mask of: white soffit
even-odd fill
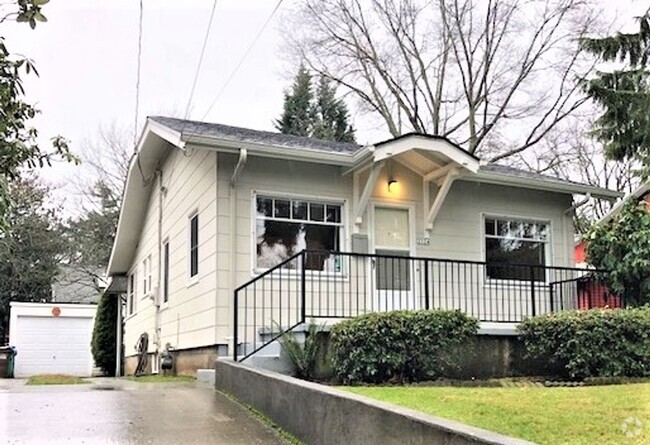
[[[419,135],[405,135],[407,136],[376,145],[373,158],[375,162],[381,161],[413,150],[421,155],[425,153],[435,158],[445,162],[438,163],[438,165],[452,162],[472,173],[476,173],[479,169],[479,159],[475,157],[449,142],[443,139],[436,138]]]

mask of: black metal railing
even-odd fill
[[[408,309],[454,309],[463,311],[483,322],[516,323],[529,316],[569,309],[593,307],[594,295],[600,295],[607,290],[600,281],[606,272],[576,268],[533,265],[518,265],[404,256],[398,252],[391,255],[365,254],[324,251],[302,251],[261,274],[234,291],[234,360],[243,360],[271,343],[282,335],[309,320],[350,318],[364,313]]]

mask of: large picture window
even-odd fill
[[[546,263],[550,235],[548,223],[544,222],[513,219],[495,218],[485,217],[485,247],[487,267],[487,277],[491,279],[500,279],[545,281],[544,267]]]
[[[257,244],[256,269],[267,269],[272,267],[303,250],[332,251],[340,251],[342,230],[342,205],[338,203],[297,199],[292,199],[264,196],[256,196],[256,228]],[[332,255],[308,255],[306,269],[322,271],[340,271],[340,262]],[[288,267],[297,267],[292,262]]]

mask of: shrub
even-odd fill
[[[588,377],[613,377],[620,376],[637,377],[650,375],[650,308],[638,309],[597,309],[585,311],[570,311],[533,317],[526,320],[519,326],[520,336],[524,343],[527,357],[533,360],[551,364],[565,370],[563,377],[582,379]]]
[[[93,356],[96,366],[100,367],[106,375],[115,375],[116,359],[116,329],[118,302],[118,297],[114,295],[103,294],[100,299],[97,309],[93,331],[91,346]]]
[[[478,324],[476,320],[458,311],[395,311],[395,312],[367,314],[335,325],[332,330],[331,342],[333,367],[337,377],[346,383],[362,382],[381,383],[390,381],[401,382],[411,382],[432,379],[445,375],[449,371],[458,368],[458,354],[454,349],[465,342],[477,332]]]
[[[586,236],[587,242],[587,262],[597,268],[609,271],[603,277],[610,290],[617,295],[623,296],[626,305],[639,306],[650,303],[650,214],[645,203],[632,199],[609,222],[594,225]]]
[[[317,334],[323,329],[323,325],[318,325],[310,323],[306,332],[304,344],[300,344],[296,339],[293,332],[282,331],[280,341],[282,347],[295,369],[296,377],[310,381],[314,379],[314,371],[316,363],[316,359],[319,344]]]

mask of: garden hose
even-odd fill
[[[146,370],[148,358],[148,353],[147,355],[148,347],[148,335],[145,331],[139,338],[136,345],[136,349],[138,356],[138,363],[135,372],[135,376],[141,376],[146,374]]]

